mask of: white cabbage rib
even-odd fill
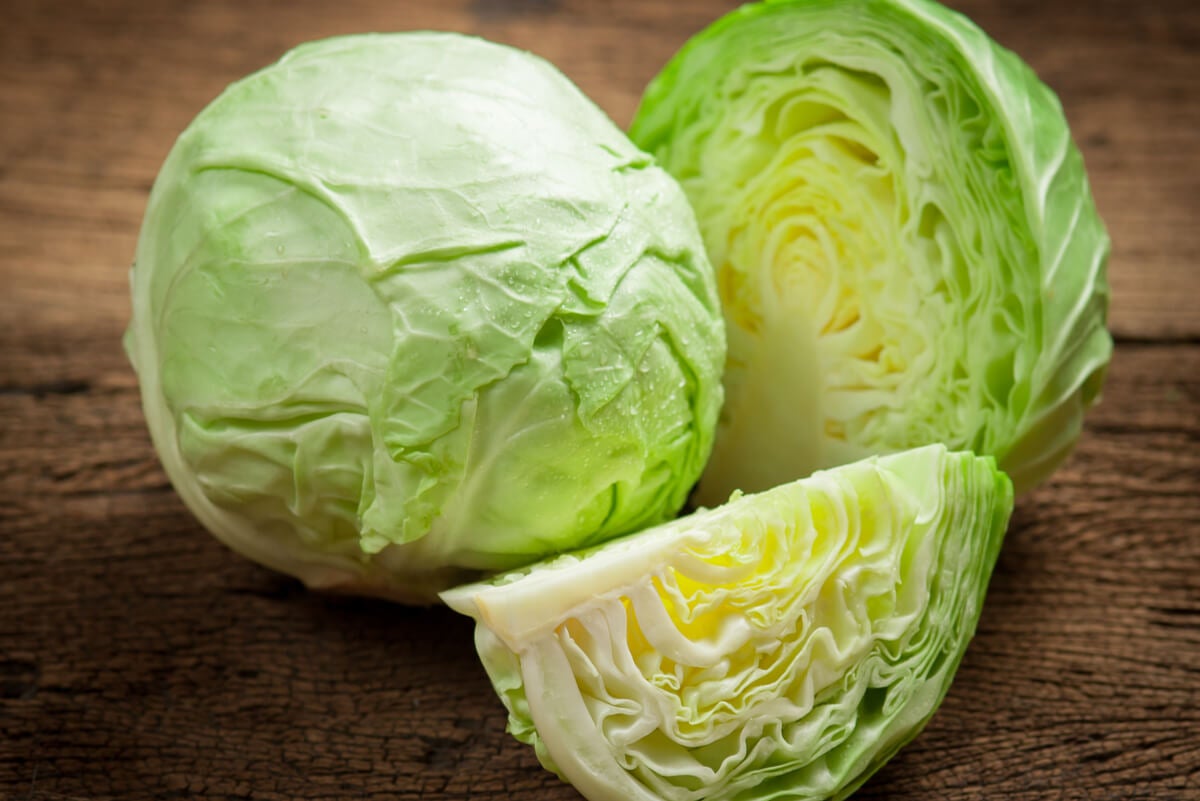
[[[541,760],[593,800],[818,799],[850,791],[920,729],[942,698],[973,630],[1011,506],[1011,486],[991,461],[933,446],[842,467],[661,526],[602,547],[443,594],[448,605],[476,618],[479,652],[510,714],[510,731],[536,747]]]

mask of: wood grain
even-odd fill
[[[574,793],[538,768],[530,753],[503,733],[503,713],[472,653],[470,625],[443,610],[414,610],[381,603],[317,596],[228,552],[199,528],[164,482],[144,429],[121,356],[111,347],[77,369],[63,386],[37,384],[0,394],[0,415],[23,426],[5,430],[0,465],[3,582],[0,586],[0,787],[39,798],[164,798],[172,794],[256,798],[574,799]],[[1183,798],[1200,791],[1200,408],[1200,347],[1126,346],[1118,351],[1106,393],[1076,454],[1051,485],[1022,500],[1001,559],[978,634],[946,703],[926,732],[862,792],[863,798]]]
[[[174,139],[191,118],[229,82],[265,65],[302,40],[356,31],[437,28],[475,33],[532,50],[554,61],[622,125],[630,119],[643,86],[686,38],[733,4],[652,2],[391,2],[355,0],[333,4],[309,0],[282,4],[225,0],[203,4],[53,0],[22,0],[0,34],[0,108],[11,123],[0,128],[0,236],[0,315],[20,321],[36,317],[72,326],[84,298],[88,314],[118,321],[127,317],[126,275],[149,185]],[[1200,124],[1200,23],[1188,0],[1127,3],[1110,0],[961,0],[953,4],[977,18],[999,41],[1021,53],[1059,93],[1090,169],[1095,195],[1114,239],[1112,328],[1126,339],[1200,340],[1200,316],[1191,304],[1193,266],[1200,258],[1200,176],[1194,157]]]
[[[177,797],[268,799],[578,799],[503,731],[504,715],[473,653],[469,623],[447,612],[315,595],[230,553],[200,529],[168,486],[143,427],[135,381],[118,346],[128,309],[126,273],[149,187],[176,134],[226,83],[271,61],[298,41],[352,31],[431,27],[468,31],[528,48],[555,61],[621,123],[629,121],[644,83],[682,42],[731,3],[501,1],[183,2],[18,0],[0,34],[0,337],[0,799],[157,799]],[[1097,199],[1114,235],[1112,326],[1120,341],[1102,403],[1092,414],[1078,451],[1050,485],[1020,501],[979,631],[948,699],[925,733],[860,792],[868,799],[1200,799],[1200,320],[1191,299],[1200,293],[1200,102],[1200,9],[1187,2],[964,0],[956,4],[1028,59],[1059,92],[1089,164]]]

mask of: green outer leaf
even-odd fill
[[[894,399],[914,427],[907,435],[894,426],[891,439],[854,442],[863,454],[941,441],[995,455],[1021,493],[1041,482],[1066,458],[1081,430],[1084,411],[1097,400],[1113,344],[1104,324],[1110,295],[1104,269],[1111,246],[1089,191],[1086,174],[1057,98],[1016,55],[998,46],[965,17],[927,0],[777,0],[740,7],[693,38],[648,87],[631,128],[631,137],[681,180],[697,212],[716,268],[721,224],[712,212],[738,189],[712,174],[736,157],[728,142],[713,139],[719,117],[739,115],[755,81],[811,59],[852,66],[857,73],[870,72],[895,54],[905,67],[913,85],[950,85],[970,99],[992,132],[976,151],[909,154],[951,190],[967,178],[951,165],[991,147],[1002,160],[977,180],[1012,188],[979,192],[980,211],[964,210],[949,224],[961,232],[978,223],[986,247],[999,255],[998,261],[967,260],[970,286],[992,283],[1012,289],[1006,306],[970,310],[959,324],[928,332],[939,348],[934,361],[943,366],[963,357],[972,362],[970,379],[981,389],[963,401],[950,394],[949,382],[939,374],[915,378],[915,394]],[[812,464],[796,444],[775,471],[754,482],[754,471],[763,471],[764,452],[738,453],[741,443],[725,442],[728,428],[719,428],[712,468],[702,484],[704,502],[720,501],[732,487],[722,473],[764,488],[838,461],[825,457]],[[752,433],[786,453],[789,445],[774,434],[786,416],[790,388],[827,380],[794,355],[797,374],[779,391],[761,390],[771,401],[748,400],[742,412],[737,372],[727,372],[727,415],[749,418]],[[939,118],[927,89],[909,104],[894,96],[890,121],[899,130],[925,119],[947,135],[967,124],[966,112]],[[737,325],[729,316],[731,360],[759,346],[740,346]],[[914,322],[938,317],[927,305],[909,310]],[[803,399],[793,401],[793,417],[805,418]],[[944,411],[916,420],[910,417],[940,405]],[[996,314],[992,335],[978,320]],[[767,342],[761,349],[788,350],[783,344]],[[756,440],[743,431],[741,444]]]
[[[599,546],[442,594],[448,606],[477,619],[476,645],[489,676],[509,712],[509,732],[536,748],[539,759],[593,801],[752,801],[845,798],[921,730],[943,699],[976,626],[1013,503],[1012,485],[991,459],[932,446],[847,465]]]
[[[552,66],[528,53],[452,33],[347,36],[303,45],[262,71],[231,86],[196,118],[175,144],[152,191],[132,273],[133,316],[125,343],[138,372],[151,433],[171,480],[194,513],[218,538],[257,560],[317,585],[419,600],[481,571],[508,567],[667,519],[677,512],[706,460],[719,405],[724,343],[716,292],[692,213],[679,187]]]

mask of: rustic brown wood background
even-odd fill
[[[148,0],[7,0],[0,28],[0,799],[156,799],[182,797],[265,799],[573,799],[577,796],[503,732],[504,715],[473,655],[470,624],[443,610],[413,610],[378,602],[322,597],[229,553],[201,530],[169,488],[144,430],[134,377],[118,345],[128,313],[127,271],[151,181],[178,132],[226,83],[270,62],[301,40],[355,31],[436,28],[473,32],[528,48],[555,61],[623,125],[629,121],[642,86],[684,40],[730,5],[722,2],[540,0],[391,2],[387,0],[160,2]],[[1190,0],[958,0],[953,3],[1026,58],[1059,91],[1089,165],[1098,202],[1114,237],[1111,326],[1119,342],[1103,404],[1093,412],[1077,453],[1051,484],[1020,502],[976,641],[945,704],[926,732],[859,793],[868,799],[1200,799],[1200,180],[1200,6]]]

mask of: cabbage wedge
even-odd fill
[[[799,800],[845,797],[919,731],[941,702],[974,630],[1012,506],[1012,485],[991,459],[931,446],[839,467],[584,551],[443,593],[447,605],[476,619],[476,645],[489,675],[509,714],[509,732],[535,747],[539,759],[593,801]]]
[[[720,503],[733,489],[762,490],[833,465],[934,442],[995,456],[1020,493],[1040,483],[1065,459],[1081,431],[1084,412],[1097,399],[1112,348],[1105,322],[1109,293],[1105,272],[1110,242],[1093,203],[1083,163],[1056,97],[1016,55],[1000,47],[966,18],[928,0],[784,0],[744,6],[695,36],[647,88],[630,135],[681,181],[694,207],[719,281],[729,337],[725,406],[712,459],[701,482],[700,503]]]

